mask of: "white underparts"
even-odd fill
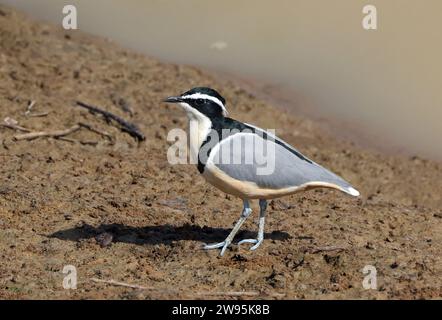
[[[202,144],[206,139],[211,130],[212,124],[209,118],[197,110],[193,108],[187,103],[180,103],[180,104],[186,112],[189,120],[189,131],[190,151],[191,163],[198,163],[198,156],[199,150]]]

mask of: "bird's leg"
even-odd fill
[[[260,245],[263,241],[264,237],[264,232],[265,218],[267,206],[267,201],[263,199],[260,199],[259,202],[260,207],[259,224],[259,228],[258,232],[257,239],[245,239],[239,242],[238,245],[240,245],[244,243],[248,243],[255,244],[249,249],[252,250],[256,250]]]
[[[220,254],[222,257],[227,248],[231,243],[236,234],[248,216],[251,214],[252,210],[250,207],[248,200],[244,200],[244,205],[243,210],[239,219],[230,233],[225,240],[219,243],[210,244],[203,247],[205,249],[214,249],[223,247],[222,248]]]

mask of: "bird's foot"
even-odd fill
[[[222,248],[220,254],[220,256],[223,256],[227,248],[231,243],[231,241],[226,240],[218,243],[208,244],[206,244],[203,248],[203,249],[208,250],[220,248]]]
[[[251,251],[255,250],[260,246],[263,241],[263,239],[245,239],[238,242],[238,246],[239,245],[246,243],[254,244],[250,249]]]

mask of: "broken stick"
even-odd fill
[[[32,113],[33,107],[35,106],[36,102],[37,101],[32,100],[30,101],[29,101],[26,112],[23,114],[27,117],[44,117],[48,115],[49,114],[49,110],[48,112]]]
[[[7,128],[24,132],[31,132],[31,130],[23,127],[19,126],[17,121],[11,118],[7,117],[4,120],[4,122],[0,124],[0,126],[2,126]]]
[[[77,105],[86,109],[93,113],[97,113],[103,115],[107,121],[112,120],[113,120],[118,123],[121,127],[121,131],[122,130],[126,132],[135,138],[139,141],[143,141],[145,140],[145,136],[144,135],[138,128],[135,124],[130,123],[118,116],[94,106],[83,103],[84,102],[77,101]]]
[[[77,131],[81,128],[81,126],[77,124],[68,129],[64,130],[47,131],[33,132],[17,135],[14,136],[14,140],[18,141],[23,140],[30,140],[42,137],[51,137],[56,138],[65,136]]]
[[[32,100],[30,101],[29,101],[26,112],[25,111],[25,116],[27,116],[31,113],[34,106],[36,102],[37,101]]]
[[[241,297],[256,297],[260,296],[279,297],[283,297],[286,295],[282,293],[273,292],[269,292],[247,291],[227,291],[225,292],[198,292],[197,295],[200,296],[220,296]]]
[[[78,123],[80,126],[90,131],[98,134],[109,139],[111,141],[113,141],[113,136],[108,133],[104,131],[99,130],[94,128],[88,124],[82,123]]]
[[[39,113],[36,113],[28,114],[27,117],[44,117],[50,114],[48,113],[50,112],[43,112]]]
[[[103,283],[116,286],[120,286],[125,287],[142,290],[148,290],[155,289],[152,287],[147,287],[139,285],[134,285],[126,283],[113,280],[104,280],[95,278],[91,278],[91,281],[97,283]]]

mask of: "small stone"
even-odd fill
[[[286,266],[292,269],[296,269],[304,264],[305,255],[302,253],[296,253],[294,254],[288,254],[286,258]]]
[[[245,262],[249,260],[244,256],[239,254],[235,254],[231,259],[234,261],[241,262]]]
[[[102,248],[110,246],[113,240],[113,236],[111,233],[105,232],[96,236],[95,238],[97,242]]]
[[[279,288],[277,289],[285,288],[286,284],[286,280],[283,274],[281,273],[279,273],[274,270],[273,270],[271,275],[266,278],[267,283],[274,288]]]
[[[366,249],[372,250],[376,249],[376,246],[371,242],[367,242],[365,246]]]
[[[324,257],[323,257],[326,263],[336,267],[340,265],[340,255],[331,255],[325,254]]]

